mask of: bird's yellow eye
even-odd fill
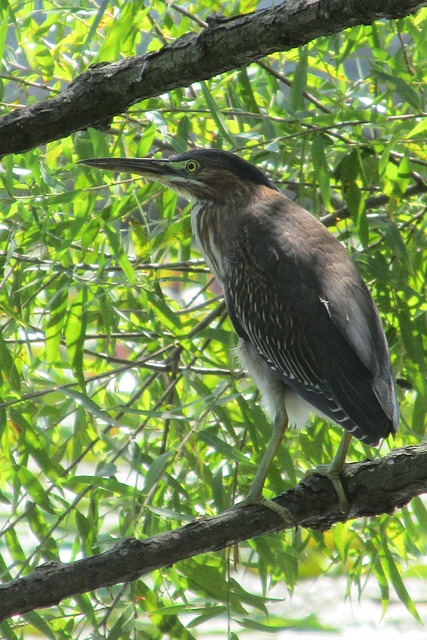
[[[185,168],[187,172],[191,173],[195,173],[200,167],[199,163],[194,160],[190,160],[185,164]]]

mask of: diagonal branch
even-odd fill
[[[134,103],[249,64],[271,53],[288,50],[305,44],[318,37],[335,33],[356,25],[369,24],[382,18],[397,19],[409,15],[427,4],[427,0],[334,0],[294,0],[271,8],[229,18],[210,18],[208,27],[197,33],[190,33],[158,51],[147,55],[128,58],[115,63],[95,65],[75,79],[62,93],[51,99],[13,112],[0,119],[0,157],[6,154],[22,152],[89,127],[107,127],[114,116],[124,112]]]
[[[394,450],[385,458],[346,465],[343,476],[343,484],[349,500],[349,514],[345,516],[339,512],[335,491],[326,478],[314,476],[278,497],[276,501],[290,510],[294,518],[293,522],[284,522],[278,515],[263,507],[250,506],[240,510],[227,511],[216,517],[198,520],[177,529],[146,540],[124,539],[107,552],[72,563],[51,562],[39,567],[31,574],[0,586],[0,622],[13,615],[30,611],[36,608],[53,606],[65,598],[115,584],[134,580],[154,570],[172,565],[181,560],[203,553],[219,550],[252,537],[300,526],[323,530],[330,528],[335,522],[389,513],[404,506],[414,497],[427,492],[427,444]]]

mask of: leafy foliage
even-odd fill
[[[425,375],[426,179],[425,61],[427,57],[427,24],[424,11],[408,19],[358,27],[193,86],[147,100],[116,119],[110,132],[88,130],[17,157],[6,156],[1,174],[0,273],[0,428],[1,574],[4,581],[27,573],[48,560],[70,561],[100,552],[124,536],[150,536],[200,516],[218,513],[246,494],[269,438],[270,428],[258,405],[256,388],[242,376],[232,348],[236,340],[216,286],[192,244],[188,207],[161,187],[76,166],[76,160],[107,155],[141,156],[182,151],[193,146],[231,148],[262,168],[280,187],[319,217],[339,212],[333,229],[352,255],[370,287],[384,321],[396,375],[400,380],[401,429],[395,445],[418,443],[424,436],[427,396]],[[239,562],[246,572],[259,575],[260,588],[244,586],[233,572],[228,551],[194,559],[145,580],[72,599],[42,614],[34,612],[0,626],[4,638],[24,637],[34,630],[49,638],[103,637],[192,638],[203,634],[212,620],[227,615],[230,633],[242,626],[257,631],[285,628],[316,629],[322,625],[316,617],[269,617],[270,590],[283,581],[292,592],[300,576],[342,572],[361,594],[368,575],[375,575],[385,611],[392,587],[413,616],[419,617],[403,578],[408,566],[416,572],[426,550],[426,508],[419,498],[400,513],[373,521],[346,523],[323,535],[306,531],[254,540],[241,547]],[[39,3],[36,12],[30,2],[1,3],[0,49],[3,55],[2,112],[54,95],[90,64],[155,50],[187,32],[198,30],[211,8],[194,2],[185,10],[157,0],[144,7],[139,3]],[[331,458],[340,438],[339,430],[315,420],[309,429],[285,438],[265,491],[272,496],[298,481],[306,469]],[[223,15],[256,9],[255,2],[222,4]],[[355,442],[350,451],[355,460],[374,455],[373,450]]]

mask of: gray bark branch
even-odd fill
[[[328,479],[318,476],[313,476],[275,499],[278,503],[290,510],[294,521],[286,523],[275,513],[263,507],[252,506],[225,512],[216,517],[197,520],[187,525],[146,540],[124,539],[104,553],[72,563],[51,562],[39,567],[31,574],[0,586],[0,622],[15,614],[21,614],[38,608],[56,605],[65,598],[115,584],[131,581],[162,567],[169,567],[179,561],[199,554],[218,550],[253,537],[299,526],[321,530],[329,529],[335,522],[390,513],[404,506],[414,497],[427,492],[427,444],[394,450],[386,457],[371,461],[347,464],[342,477],[343,483],[349,502],[349,514],[340,513],[335,492]]]
[[[110,64],[96,65],[76,78],[64,91],[54,98],[14,111],[0,119],[0,157],[10,153],[19,153],[90,127],[106,128],[115,116],[124,112],[134,103],[249,64],[271,53],[288,50],[305,44],[318,37],[335,33],[356,25],[369,24],[379,19],[397,19],[412,14],[427,4],[426,0],[292,0],[275,7],[225,19],[221,18],[209,20],[209,26],[198,33],[187,34],[157,52],[129,58]]]

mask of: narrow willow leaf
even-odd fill
[[[62,388],[61,391],[65,396],[74,400],[77,404],[81,406],[98,419],[113,427],[121,428],[121,424],[111,417],[110,417],[108,413],[100,408],[96,403],[85,394],[70,388]]]
[[[349,530],[351,526],[351,522],[347,522],[345,523],[337,523],[333,529],[333,533],[334,543],[338,553],[339,557],[342,562],[347,562],[347,546],[349,535]]]
[[[216,451],[222,455],[227,459],[246,464],[250,464],[250,461],[239,451],[234,447],[232,447],[226,442],[217,437],[211,430],[207,429],[198,433],[197,436],[203,441],[210,446]]]
[[[4,58],[3,57],[4,46],[5,46],[9,23],[9,8],[3,9],[2,7],[0,10],[0,59]]]
[[[120,236],[115,229],[105,222],[103,223],[103,229],[108,239],[109,243],[118,263],[122,269],[128,280],[133,285],[136,281],[136,277],[134,269],[126,254],[120,241]]]
[[[47,521],[43,516],[42,511],[35,504],[32,509],[29,509],[28,521],[31,529],[41,543],[43,541],[43,554],[45,558],[50,556],[53,561],[59,557],[59,548],[54,538],[50,534],[50,526]]]
[[[5,619],[0,625],[0,631],[4,640],[22,640],[22,628],[20,628],[18,637],[13,630],[11,626],[15,626],[13,618],[10,623]],[[2,571],[2,575],[6,577],[11,581],[12,577],[10,577]],[[0,570],[2,569],[0,566]]]
[[[68,280],[65,275],[60,275],[57,281],[57,290],[50,302],[50,309],[45,330],[46,340],[45,346],[47,362],[51,365],[58,362],[59,358],[59,349],[61,342],[63,329],[66,318],[66,310],[68,298]]]
[[[34,611],[24,614],[23,619],[27,621],[29,624],[40,632],[44,638],[53,640],[57,640],[57,634],[51,628],[50,624],[45,620],[43,616]]]
[[[413,87],[406,82],[403,78],[385,71],[375,64],[371,66],[374,74],[381,80],[394,86],[397,93],[417,111],[422,111],[423,107],[419,94],[415,91]]]
[[[413,128],[405,137],[407,138],[411,138],[425,132],[427,128],[427,118],[424,116],[421,121],[416,124]]]
[[[231,591],[223,573],[218,567],[205,565],[191,561],[185,562],[186,572],[190,587],[198,592],[209,596],[220,602],[227,602],[233,612],[241,614],[247,613],[245,609],[242,605],[240,599]]]
[[[160,631],[164,638],[169,638],[172,640],[196,640],[196,638],[182,623],[176,615],[166,615],[163,613],[157,613],[153,612],[150,616],[152,620]]]
[[[64,471],[61,466],[54,463],[53,458],[49,455],[48,446],[48,441],[42,432],[38,432],[36,426],[32,426],[19,411],[12,408],[10,410],[10,418],[15,425],[17,425],[21,432],[21,436],[26,452],[32,456],[46,475],[53,481],[57,481]]]
[[[245,627],[260,632],[274,633],[282,630],[293,629],[309,631],[336,631],[335,628],[321,623],[315,613],[301,618],[287,618],[279,617],[275,619],[270,618],[265,624],[251,618],[244,618],[240,623]]]
[[[384,559],[387,566],[389,577],[398,597],[415,619],[421,624],[423,623],[414,604],[406,588],[402,579],[401,574],[394,560],[386,540],[384,537],[381,544],[384,551]]]
[[[356,224],[359,236],[363,246],[366,247],[369,243],[369,235],[370,231],[369,226],[366,209],[362,206],[360,208],[356,217]]]
[[[379,550],[380,544],[379,540],[375,538],[376,539],[367,541],[367,547],[370,551],[371,563],[372,568],[381,592],[382,610],[382,616],[384,616],[389,605],[390,597],[389,581],[385,572],[381,561],[382,555]]]
[[[8,551],[12,557],[15,562],[21,564],[25,563],[26,559],[26,555],[21,545],[20,540],[15,529],[9,527],[4,535]]]
[[[239,71],[238,77],[239,79],[239,86],[240,94],[244,102],[245,108],[249,111],[259,114],[260,110],[256,99],[254,94],[252,85],[248,75],[247,69],[244,68]]]
[[[82,49],[86,49],[90,44],[103,18],[108,6],[108,0],[102,0],[100,4],[96,13],[95,17],[92,18],[90,28],[88,31],[86,38],[82,46]]]
[[[75,491],[76,493],[85,489],[89,486],[95,488],[101,489],[113,495],[117,495],[126,500],[135,500],[135,488],[120,482],[115,478],[109,478],[79,475],[80,476],[75,476],[69,479],[68,483],[68,487]]]
[[[394,184],[394,191],[400,195],[404,195],[407,189],[410,184],[412,179],[411,172],[411,165],[408,153],[406,153],[402,159],[399,165],[397,173],[397,178]]]
[[[145,477],[144,490],[145,493],[148,493],[151,489],[158,481],[164,473],[169,463],[170,458],[175,455],[175,451],[169,451],[158,456],[150,466]]]
[[[20,392],[21,385],[18,371],[14,363],[11,353],[2,336],[1,329],[0,330],[0,370],[3,380],[8,383],[10,387],[13,391]],[[1,377],[0,379],[0,387],[1,385]]]
[[[331,205],[330,173],[326,158],[323,138],[321,134],[316,134],[312,143],[312,148],[313,168],[315,177],[318,184],[323,201],[326,207],[330,209]]]
[[[166,329],[171,330],[181,329],[181,322],[180,318],[171,308],[162,297],[156,294],[147,294],[148,301],[158,319],[160,320]]]
[[[410,257],[406,246],[398,227],[393,220],[389,220],[385,230],[385,237],[389,245],[402,264],[406,271],[408,272],[412,271],[412,266]]]
[[[421,526],[423,531],[426,532],[427,530],[427,509],[424,503],[420,497],[417,496],[412,499],[411,503],[411,507],[417,519]]]
[[[137,153],[138,157],[146,157],[150,150],[152,146],[153,141],[157,132],[154,124],[151,123],[143,129],[141,133],[140,139],[138,143],[138,149]]]
[[[85,386],[84,369],[84,349],[87,321],[88,288],[82,287],[79,291],[69,307],[66,319],[65,334],[65,338],[70,361],[76,376],[82,388]]]
[[[298,62],[294,72],[293,77],[290,95],[290,104],[293,111],[300,111],[304,109],[304,96],[303,94],[306,88],[307,80],[308,56],[308,47],[304,46],[299,49],[298,54]]]
[[[213,97],[211,92],[208,87],[207,83],[203,82],[201,84],[203,95],[204,97],[212,117],[216,124],[218,128],[218,132],[227,140],[232,147],[237,146],[233,138],[229,132],[222,115],[218,107],[217,103]]]
[[[52,506],[48,495],[38,479],[36,477],[31,471],[22,465],[14,467],[19,481],[33,501],[40,507],[47,511],[49,513],[54,513],[54,510]]]

